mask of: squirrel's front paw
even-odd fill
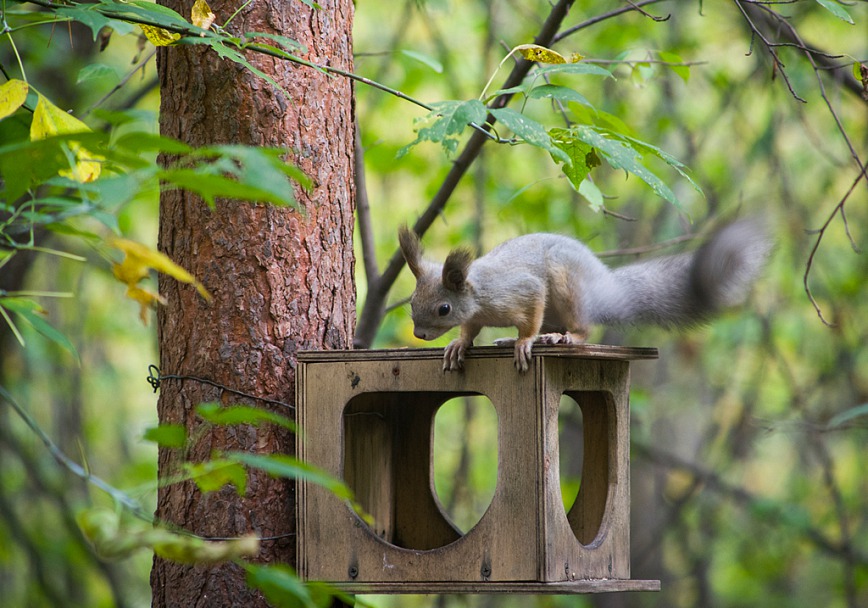
[[[531,360],[532,347],[535,338],[531,337],[529,338],[520,338],[515,343],[514,360],[514,364],[517,370],[522,373],[526,372],[529,368]]]
[[[443,365],[443,371],[457,371],[462,370],[466,351],[469,345],[463,340],[459,338],[449,343],[444,350]]]

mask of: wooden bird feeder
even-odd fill
[[[328,581],[351,593],[581,593],[660,590],[659,580],[630,580],[629,360],[657,358],[657,349],[604,346],[540,346],[534,346],[532,367],[523,375],[513,369],[513,348],[487,347],[470,349],[463,372],[441,372],[442,349],[299,352],[297,381],[298,457],[347,481],[371,526],[346,502],[314,483],[298,483],[298,573],[306,580]],[[434,493],[432,457],[433,421],[438,408],[451,398],[481,394],[491,401],[498,417],[498,482],[489,508],[473,528],[462,534],[445,516]],[[580,490],[573,506],[565,510],[559,483],[558,410],[562,395],[572,397],[582,409],[584,447]]]

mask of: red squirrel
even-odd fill
[[[697,251],[655,258],[611,269],[596,257],[586,245],[570,237],[543,233],[529,234],[506,241],[476,260],[465,247],[451,251],[442,265],[423,258],[419,237],[403,225],[399,231],[400,249],[417,282],[411,301],[415,337],[432,341],[457,325],[461,334],[444,349],[443,371],[462,370],[466,351],[483,327],[517,327],[518,338],[495,341],[500,345],[514,343],[514,365],[521,373],[529,369],[533,342],[576,344],[584,343],[591,325],[655,324],[667,327],[686,327],[703,323],[719,310],[742,303],[769,255],[772,246],[761,223],[755,220],[739,220],[721,228]]]

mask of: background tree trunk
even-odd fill
[[[242,68],[201,48],[183,46],[160,49],[158,60],[161,89],[161,133],[195,145],[234,143],[287,147],[292,161],[314,180],[310,192],[295,192],[305,212],[224,200],[212,211],[197,198],[183,192],[165,192],[161,198],[159,248],[199,278],[215,298],[209,305],[190,286],[160,278],[160,292],[169,302],[158,314],[162,374],[197,376],[267,399],[293,405],[295,358],[298,350],[350,348],[356,318],[353,267],[353,99],[350,81],[274,59],[250,56],[250,60],[284,86],[290,98]],[[160,489],[156,517],[207,537],[230,537],[253,532],[265,538],[258,562],[295,564],[294,484],[251,471],[246,495],[240,498],[231,486],[204,496],[189,482]],[[188,451],[161,449],[158,460],[161,479],[176,474],[184,461],[203,461],[215,450],[239,450],[262,453],[292,453],[294,436],[273,427],[202,427],[194,409],[201,402],[241,403],[242,397],[197,381],[170,379],[162,383],[158,406],[160,423],[183,423],[194,440]],[[300,2],[257,2],[244,9],[229,26],[233,32],[269,32],[287,36],[308,46],[308,59],[352,70],[351,30],[354,4],[349,0],[335,0],[314,11]],[[243,570],[231,564],[212,567],[186,566],[155,559],[151,577],[154,606],[265,606],[265,599],[245,586]],[[234,2],[211,2],[212,9],[222,23],[239,5]],[[164,3],[188,16],[193,1]],[[254,404],[290,416],[288,408],[259,401]]]

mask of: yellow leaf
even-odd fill
[[[180,34],[157,27],[148,25],[140,25],[139,27],[141,28],[146,38],[155,46],[167,46],[172,44],[181,38]]]
[[[561,55],[555,51],[535,44],[518,45],[516,48],[526,60],[549,64],[563,64],[568,61]]]
[[[29,87],[27,83],[16,79],[12,79],[0,86],[0,120],[12,114],[25,102]]]
[[[140,318],[145,326],[148,324],[148,318],[147,311],[152,305],[161,304],[166,305],[166,300],[159,295],[136,286],[129,286],[125,295],[132,300],[140,303]]]
[[[76,143],[72,142],[70,148],[74,155],[76,160],[74,167],[70,170],[63,170],[59,171],[60,175],[82,183],[88,183],[97,179],[101,172],[103,156],[93,155]]]
[[[207,29],[212,25],[216,18],[210,7],[205,0],[196,0],[192,8],[191,17],[191,22],[195,25],[203,29]]]
[[[39,94],[37,105],[34,112],[31,126],[30,135],[32,140],[40,140],[52,136],[88,132],[92,130],[83,122],[56,106],[43,96]]]
[[[43,96],[39,95],[31,123],[30,136],[34,141],[57,135],[64,135],[91,132],[90,128],[83,122],[56,106]],[[62,175],[83,183],[91,182],[97,179],[101,172],[101,162],[104,158],[94,154],[72,141],[69,147],[75,158],[75,165],[70,169],[58,172]]]
[[[212,541],[188,535],[182,535],[159,526],[133,520],[121,521],[120,515],[115,511],[104,508],[97,507],[84,510],[76,514],[76,521],[84,536],[90,543],[98,555],[104,559],[124,559],[142,549],[150,549],[162,557],[182,563],[211,564],[246,557],[253,557],[259,553],[260,541],[256,536],[250,535],[219,541]]]
[[[136,242],[119,238],[114,238],[108,243],[123,252],[125,256],[121,263],[114,264],[112,268],[114,276],[128,287],[126,296],[140,304],[141,308],[140,316],[147,325],[147,309],[152,305],[166,302],[159,295],[140,288],[137,284],[143,279],[147,277],[150,269],[170,276],[181,282],[192,284],[207,301],[212,299],[210,294],[199,281],[188,272],[173,262],[165,255]]]
[[[571,54],[570,59],[570,63],[576,63],[582,61],[585,57],[579,53],[575,52]]]

